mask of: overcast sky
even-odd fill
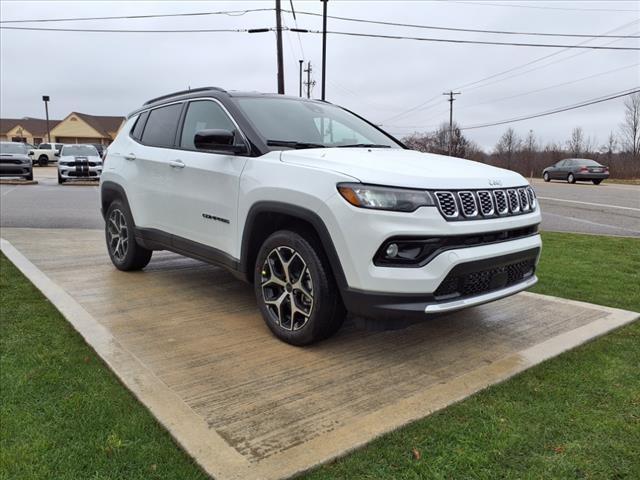
[[[462,126],[493,122],[561,107],[640,85],[640,52],[454,44],[329,35],[327,59],[327,100],[350,108],[398,136],[431,129],[448,118],[448,103],[441,93],[455,88],[461,91],[454,104],[454,117]],[[4,117],[44,117],[41,95],[51,95],[50,116],[59,120],[71,111],[100,115],[125,115],[149,98],[189,87],[213,85],[236,90],[277,91],[275,33],[82,33],[2,30],[0,34],[0,114]],[[459,1],[329,1],[329,15],[447,27],[556,33],[597,34],[640,35],[640,1],[503,1],[499,0]],[[184,1],[106,2],[34,2],[0,1],[1,20],[200,12],[274,7],[275,1],[193,2]],[[623,98],[581,109],[512,124],[523,137],[531,128],[542,141],[565,141],[573,127],[580,126],[601,144],[612,130],[616,130],[623,117]],[[258,28],[275,26],[275,13],[271,11],[231,15],[22,24],[18,26],[130,29]],[[357,23],[329,19],[328,30],[440,38],[538,43],[577,44],[586,39],[565,37],[542,37],[453,32]],[[312,96],[320,97],[321,61],[321,35],[284,32],[284,52],[287,94],[298,94],[298,60],[311,61],[317,83]],[[486,149],[491,149],[506,125],[466,131],[468,136]],[[640,46],[639,39],[595,39],[586,45]],[[321,30],[321,18],[297,14],[298,27]],[[321,2],[294,0],[295,10],[321,13]],[[475,85],[468,84],[552,54],[550,58]],[[437,100],[404,116],[397,115],[436,96]],[[283,15],[285,26],[295,27],[291,13]],[[282,0],[283,8],[290,9],[289,0]],[[592,76],[574,83],[555,86]]]

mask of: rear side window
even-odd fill
[[[145,112],[139,115],[131,132],[131,135],[137,140],[141,140],[144,127],[148,116],[148,112]]]
[[[182,132],[180,146],[187,149],[195,149],[194,140],[195,134],[199,131],[207,129],[222,129],[235,131],[235,126],[221,107],[213,101],[204,100],[202,101],[194,101],[189,104]],[[236,131],[236,144],[238,141],[238,135]]]
[[[142,142],[147,145],[162,147],[169,147],[173,146],[179,117],[182,109],[182,104],[174,104],[154,109],[150,112],[142,136]]]

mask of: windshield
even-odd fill
[[[90,145],[68,145],[63,147],[61,152],[61,156],[98,156],[98,153],[95,147]]]
[[[393,148],[402,148],[399,144],[383,133],[356,116],[334,105],[288,98],[266,97],[241,97],[234,99],[261,136],[276,149],[284,147],[297,148],[363,146]]]
[[[27,154],[27,148],[24,144],[20,143],[0,143],[0,153],[5,154]]]

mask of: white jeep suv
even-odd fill
[[[101,180],[101,201],[108,253],[119,270],[143,269],[150,260],[153,250],[168,250],[225,267],[254,286],[257,302],[266,323],[279,339],[300,346],[331,336],[342,324],[346,311],[369,318],[403,318],[457,310],[508,296],[533,285],[542,242],[536,230],[541,218],[534,192],[520,174],[472,161],[412,151],[384,131],[355,114],[330,103],[271,94],[229,92],[212,86],[153,98],[129,116],[105,158]]]

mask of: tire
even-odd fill
[[[48,157],[45,155],[41,155],[38,160],[38,162],[39,166],[43,167],[48,165],[49,161]]]
[[[105,238],[107,245],[107,249],[112,262],[117,269],[124,271],[133,271],[143,269],[149,262],[153,252],[137,244],[135,240],[134,231],[134,224],[132,216],[129,210],[121,200],[114,200],[109,206],[107,210],[105,226]]]
[[[599,185],[602,181],[602,179],[595,179],[593,180],[592,181],[594,185]]]
[[[298,346],[308,345],[330,337],[341,327],[346,315],[345,309],[328,261],[320,243],[314,234],[282,230],[274,233],[266,239],[259,251],[254,268],[254,289],[257,302],[265,322],[275,336],[287,343]],[[292,313],[291,306],[293,302],[297,311]],[[280,303],[267,303],[279,299]]]
[[[550,177],[548,172],[545,172],[543,175],[543,180],[546,182],[550,182]]]
[[[31,170],[29,174],[25,177],[25,180],[29,181],[33,181],[33,170]]]
[[[567,182],[571,184],[575,184],[576,181],[574,175],[571,173],[570,172],[567,178]]]
[[[58,173],[58,184],[63,184],[66,180],[67,179],[62,178],[59,172]]]

